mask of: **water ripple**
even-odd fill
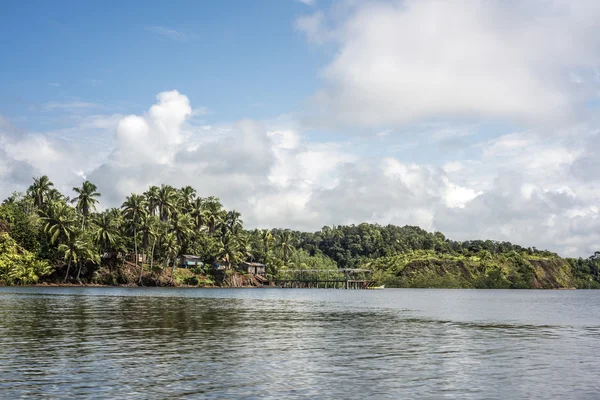
[[[577,399],[594,398],[600,388],[596,374],[600,364],[594,350],[600,336],[600,321],[589,314],[589,308],[599,301],[594,291],[560,294],[541,292],[496,292],[496,300],[490,298],[490,291],[385,291],[375,294],[365,291],[287,290],[209,291],[133,289],[4,289],[0,290],[0,398],[168,398],[337,398],[352,399],[445,398],[468,399],[493,398],[550,398]]]

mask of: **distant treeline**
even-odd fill
[[[204,284],[213,282],[212,266],[217,263],[233,266],[245,261],[264,262],[270,276],[274,277],[288,269],[371,268],[378,281],[394,286],[412,287],[466,287],[499,288],[570,287],[599,288],[600,252],[588,258],[563,259],[554,253],[504,242],[477,240],[461,242],[449,240],[440,232],[430,233],[418,227],[370,224],[324,227],[319,232],[311,233],[280,229],[245,230],[240,212],[224,209],[217,197],[197,197],[195,190],[189,186],[178,189],[168,185],[151,186],[145,193],[129,195],[120,207],[98,212],[96,206],[101,195],[93,183],[86,181],[69,196],[60,193],[46,175],[35,179],[25,193],[14,193],[0,205],[0,260],[0,284],[30,284],[42,281],[109,284]],[[205,264],[182,277],[173,272],[182,254],[198,255]],[[133,266],[125,262],[124,255],[131,255]],[[169,269],[170,280],[163,279]],[[137,272],[132,276],[131,267]]]

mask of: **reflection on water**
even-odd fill
[[[597,376],[600,360],[595,354],[600,341],[600,292],[389,290],[379,292],[331,290],[226,290],[59,288],[0,288],[0,398],[36,397],[169,398],[390,398],[561,398],[566,399],[595,398],[600,385]]]

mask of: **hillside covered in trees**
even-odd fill
[[[600,251],[588,258],[566,259],[550,252],[492,240],[455,241],[447,239],[441,232],[431,233],[417,227],[368,224],[326,227],[315,233],[278,229],[244,230],[242,216],[234,210],[225,210],[216,197],[199,198],[192,187],[177,189],[167,185],[149,187],[145,193],[128,195],[121,207],[98,211],[96,207],[101,196],[95,185],[87,181],[67,196],[59,192],[46,175],[35,179],[25,193],[14,193],[0,205],[0,285],[23,285],[41,283],[172,285],[228,285],[227,276],[216,275],[213,264],[234,266],[243,261],[264,262],[270,277],[277,277],[289,269],[369,268],[378,282],[399,287],[496,288],[599,288]],[[184,254],[198,255],[205,265],[189,270],[177,269],[179,256]]]

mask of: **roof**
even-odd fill
[[[201,259],[201,257],[200,256],[190,255],[183,255],[181,256],[187,259]]]
[[[369,269],[357,269],[359,268],[351,269],[347,268],[345,269],[290,269],[285,271],[288,272],[294,272],[292,273],[301,272],[313,273],[318,272],[316,273],[324,272],[326,273],[331,272],[354,273],[370,273],[373,271]]]
[[[243,262],[243,264],[249,266],[264,267],[265,265],[265,264],[253,262]]]

